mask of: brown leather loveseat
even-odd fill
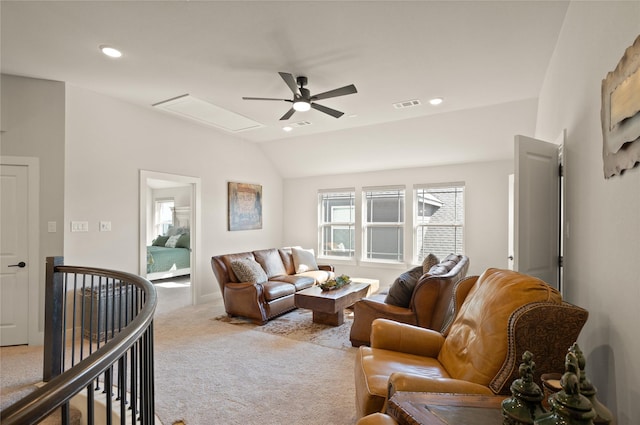
[[[275,248],[214,256],[211,260],[212,269],[222,292],[226,313],[230,316],[240,316],[252,319],[254,323],[262,325],[272,318],[294,309],[294,293],[325,281],[334,277],[334,268],[330,265],[317,265],[312,250],[304,250],[298,247],[279,248]]]
[[[466,276],[469,265],[469,260],[468,256],[451,254],[440,262],[435,264],[424,273],[416,283],[407,306],[401,306],[387,301],[388,294],[376,294],[360,300],[354,304],[354,320],[350,333],[351,346],[369,345],[372,321],[378,318],[384,318],[425,328],[431,329],[444,333],[453,320],[455,312],[455,305],[453,295],[455,285]],[[394,285],[400,283],[396,281]]]
[[[480,276],[466,278],[457,285],[462,294],[467,294],[447,336],[436,331],[383,319],[374,320],[371,337],[371,347],[360,346],[357,354],[355,368],[356,408],[358,418],[384,410],[386,400],[396,391],[480,394],[508,394],[511,383],[518,377],[518,367],[525,351],[533,352],[536,365],[534,378],[539,384],[541,373],[564,372],[565,353],[576,340],[588,316],[588,311],[563,301],[559,292],[539,279],[509,270],[488,269]]]

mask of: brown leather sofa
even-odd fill
[[[220,287],[224,302],[226,313],[230,316],[241,316],[251,319],[254,323],[262,325],[272,318],[295,309],[294,296],[296,292],[327,280],[334,277],[334,268],[330,265],[317,265],[317,270],[310,270],[296,274],[292,248],[273,248],[260,250],[214,256],[211,260],[212,269]],[[232,266],[235,260],[254,260],[260,265],[266,276],[266,281],[259,283],[251,281],[242,281],[238,277]]]
[[[446,259],[451,259],[435,265],[420,278],[415,286],[408,308],[386,303],[387,294],[377,294],[360,300],[354,304],[354,320],[350,333],[350,339],[352,346],[369,345],[372,321],[378,318],[384,318],[425,328],[436,330],[444,334],[453,320],[455,304],[453,297],[454,286],[467,275],[469,264],[469,257],[461,255],[451,255]]]
[[[510,385],[518,376],[518,368],[525,350],[533,353],[536,366],[534,378],[539,384],[541,373],[563,372],[565,355],[568,349],[577,338],[588,316],[587,310],[562,301],[560,293],[539,279],[508,270],[488,269],[480,276],[466,278],[457,285],[456,301],[460,306],[460,310],[451,326],[447,337],[436,331],[384,319],[374,320],[371,336],[371,347],[359,346],[355,367],[356,406],[358,418],[384,410],[385,401],[396,391],[410,391],[479,394],[509,394]]]

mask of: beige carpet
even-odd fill
[[[272,321],[264,326],[257,326],[241,319],[223,320],[214,318],[209,307],[202,305],[182,308],[156,317],[155,323],[156,381],[156,413],[164,425],[169,425],[178,420],[184,420],[187,425],[238,424],[248,425],[255,424],[342,425],[355,423],[354,384],[353,371],[356,349],[351,347],[348,338],[351,321],[346,319],[344,326],[334,327],[312,324],[309,310],[296,310]]]

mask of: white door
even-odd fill
[[[559,283],[559,172],[558,145],[523,136],[515,136],[515,146],[514,241],[514,270],[537,277],[558,289]]]
[[[0,346],[28,344],[29,314],[29,283],[28,244],[29,240],[28,231],[28,197],[29,191],[27,166],[1,164],[0,208],[1,232],[0,241]]]

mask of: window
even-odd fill
[[[414,191],[415,197],[414,201],[415,211],[415,250],[418,262],[422,262],[425,256],[431,253],[442,259],[451,253],[462,253],[464,240],[464,184],[452,184],[447,186],[431,187],[417,187]]]
[[[334,256],[352,258],[355,254],[355,190],[343,190],[345,191],[325,192],[318,193],[319,203],[319,233],[320,237],[319,250],[319,256]]]
[[[364,260],[380,260],[398,262],[403,262],[405,194],[404,188],[363,188],[363,212]]]
[[[154,206],[154,230],[157,235],[165,235],[171,226],[173,226],[173,219],[174,199],[156,199]]]

